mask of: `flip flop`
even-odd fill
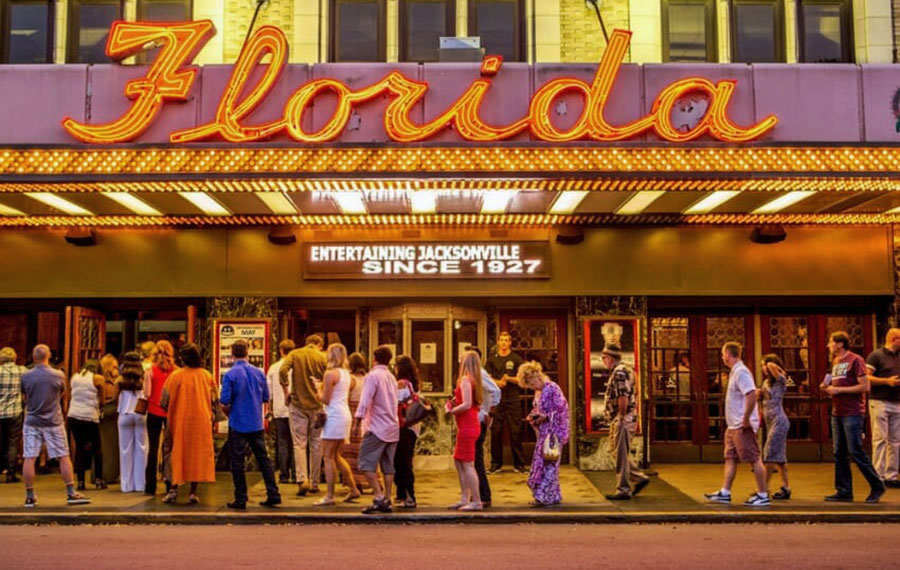
[[[318,507],[327,506],[331,506],[335,505],[335,499],[331,498],[324,497],[315,502],[311,505]]]

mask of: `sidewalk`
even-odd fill
[[[408,522],[431,523],[456,522],[498,523],[529,522],[540,523],[763,522],[900,522],[900,490],[890,488],[880,504],[869,505],[862,502],[869,490],[855,472],[856,503],[826,503],[821,499],[831,492],[832,464],[791,464],[790,469],[795,496],[788,502],[776,502],[768,509],[747,509],[740,504],[752,491],[752,475],[744,466],[738,472],[732,505],[707,504],[702,495],[721,486],[721,464],[678,464],[654,466],[658,474],[642,494],[630,502],[609,502],[602,495],[613,488],[613,472],[582,472],[567,466],[561,472],[564,502],[560,507],[534,509],[527,506],[531,498],[526,475],[508,471],[490,476],[493,492],[493,506],[480,513],[459,513],[445,508],[458,499],[458,482],[454,471],[425,471],[417,473],[418,509],[374,516],[361,514],[361,509],[370,501],[370,495],[353,504],[340,504],[331,508],[311,506],[322,494],[295,497],[296,485],[282,485],[284,504],[276,510],[255,506],[266,494],[258,473],[249,473],[250,505],[245,512],[231,511],[224,506],[231,498],[231,478],[229,473],[219,473],[217,483],[200,485],[200,505],[188,506],[186,488],[175,505],[162,504],[162,493],[152,498],[139,493],[122,494],[115,485],[104,491],[86,491],[93,504],[68,508],[58,475],[39,476],[35,486],[39,503],[36,509],[23,508],[24,484],[0,484],[0,524],[164,524],[214,524]],[[339,498],[345,491],[339,487]]]

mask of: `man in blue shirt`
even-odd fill
[[[229,418],[229,453],[234,486],[234,501],[227,503],[228,508],[243,510],[246,506],[248,497],[244,463],[246,448],[249,445],[261,469],[267,492],[267,500],[260,502],[260,506],[273,507],[282,502],[279,489],[275,481],[274,470],[267,454],[264,435],[262,411],[264,403],[269,401],[270,395],[265,375],[257,368],[247,363],[248,345],[245,340],[236,340],[230,350],[235,360],[233,368],[226,373],[223,380],[220,401]]]

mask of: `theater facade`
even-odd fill
[[[204,20],[165,24],[115,22],[106,50],[116,60],[159,46],[150,65],[0,65],[0,342],[25,355],[34,342],[47,342],[69,372],[90,356],[125,351],[144,339],[200,342],[214,372],[227,370],[229,339],[249,337],[255,365],[271,363],[277,341],[316,332],[368,356],[381,343],[417,359],[428,396],[439,401],[452,391],[460,352],[468,343],[491,348],[501,331],[511,331],[514,351],[541,364],[568,396],[573,431],[566,459],[585,469],[609,467],[603,402],[606,374],[598,355],[605,343],[619,342],[641,379],[641,457],[650,461],[717,461],[721,456],[725,372],[718,350],[725,341],[741,341],[751,371],[766,352],[779,354],[787,365],[791,460],[820,461],[830,458],[829,402],[817,387],[828,366],[827,336],[836,329],[849,332],[856,352],[870,352],[897,315],[897,252],[894,231],[900,209],[898,80],[895,65],[703,64],[623,64],[631,34],[615,31],[601,60],[595,64],[509,63],[488,54],[481,63],[288,64],[286,35],[274,25],[256,28],[234,65],[191,66],[192,58],[215,33],[212,23]],[[443,457],[451,450],[450,425],[443,415],[427,428],[419,453]]]

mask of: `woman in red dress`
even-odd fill
[[[483,508],[480,498],[478,479],[474,466],[476,442],[480,434],[480,425],[478,419],[478,413],[483,397],[481,378],[481,363],[478,354],[472,351],[468,351],[463,354],[460,366],[460,371],[453,397],[447,402],[446,409],[449,414],[455,416],[457,424],[457,434],[454,458],[461,489],[461,500],[448,508],[463,511],[477,511]]]

